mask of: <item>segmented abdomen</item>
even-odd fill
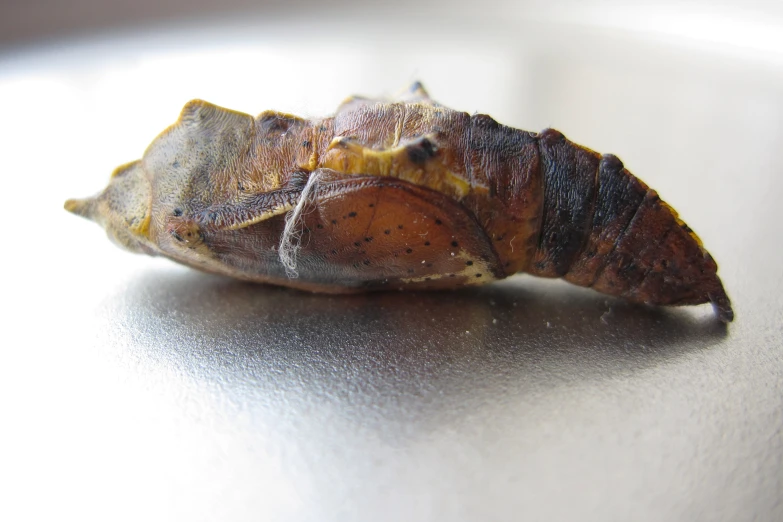
[[[470,115],[435,105],[399,104],[371,104],[337,115],[329,125],[336,136],[348,136],[372,150],[387,150],[407,145],[413,168],[423,168],[425,162],[436,162],[442,179],[453,175],[467,181],[473,189],[459,202],[474,214],[497,254],[504,274],[524,272],[543,277],[562,277],[570,282],[634,301],[665,305],[714,303],[722,320],[729,321],[734,314],[716,272],[717,266],[696,235],[656,193],[626,170],[616,155],[602,155],[567,140],[562,133],[550,128],[538,134],[503,126],[487,115]],[[421,155],[421,137],[427,137],[431,148]]]
[[[655,192],[627,171],[616,156],[599,154],[569,141],[559,131],[548,129],[535,136],[538,155],[538,168],[535,174],[540,177],[543,203],[538,229],[528,229],[529,239],[535,238],[536,251],[523,270],[536,276],[564,278],[573,283],[638,302],[663,305],[681,305],[713,302],[723,321],[729,321],[734,315],[717,273],[717,265],[693,232]]]

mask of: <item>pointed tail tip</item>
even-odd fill
[[[735,316],[730,300],[726,294],[722,289],[721,292],[717,294],[709,294],[709,298],[715,313],[719,321],[723,323],[729,323],[733,321]]]

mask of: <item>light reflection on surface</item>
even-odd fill
[[[2,476],[18,494],[2,509],[40,519],[78,510],[84,519],[459,520],[499,517],[662,520],[735,519],[749,507],[774,516],[780,481],[782,279],[777,204],[782,191],[783,73],[772,64],[679,46],[676,41],[649,41],[613,31],[514,22],[443,24],[441,37],[420,42],[427,20],[405,18],[394,34],[333,20],[329,32],[313,32],[314,22],[239,24],[92,40],[10,54],[0,61],[0,97],[4,102],[0,141],[4,144],[6,345],[0,377],[6,423]],[[309,116],[327,114],[348,94],[392,94],[414,78],[423,80],[435,98],[458,109],[486,112],[503,122],[536,131],[552,125],[596,150],[613,152],[675,206],[715,255],[738,315],[728,330],[714,322],[710,309],[661,310],[627,304],[560,283],[521,277],[489,287],[457,293],[320,296],[235,282],[118,251],[97,228],[62,211],[63,200],[99,191],[116,165],[139,157],[153,136],[172,122],[187,99],[200,98],[253,114],[271,108]]]

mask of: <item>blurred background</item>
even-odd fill
[[[783,520],[783,277],[779,203],[783,190],[783,3],[759,1],[596,2],[592,1],[421,2],[139,0],[135,2],[7,0],[0,5],[0,132],[5,224],[3,234],[3,348],[0,352],[0,518],[7,520],[613,520]],[[139,158],[148,144],[193,97],[252,114],[271,108],[308,117],[328,115],[347,95],[390,96],[420,79],[435,99],[458,110],[487,113],[502,123],[533,131],[552,126],[591,149],[614,153],[677,209],[717,260],[738,319],[726,329],[716,323],[709,307],[667,311],[630,305],[561,283],[518,276],[486,288],[451,294],[374,295],[338,299],[238,283],[118,250],[96,226],[62,211],[63,201],[102,190],[114,166]]]

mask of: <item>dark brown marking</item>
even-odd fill
[[[549,129],[541,133],[540,140],[542,155],[542,168],[544,179],[544,212],[536,262],[543,263],[543,267],[538,275],[553,277],[561,277],[566,274],[587,242],[591,227],[596,198],[596,184],[598,177],[600,162],[598,155],[568,141],[560,132]]]
[[[421,138],[421,139],[407,146],[406,148],[409,159],[415,164],[421,165],[436,155],[437,149],[431,141],[427,138]]]

